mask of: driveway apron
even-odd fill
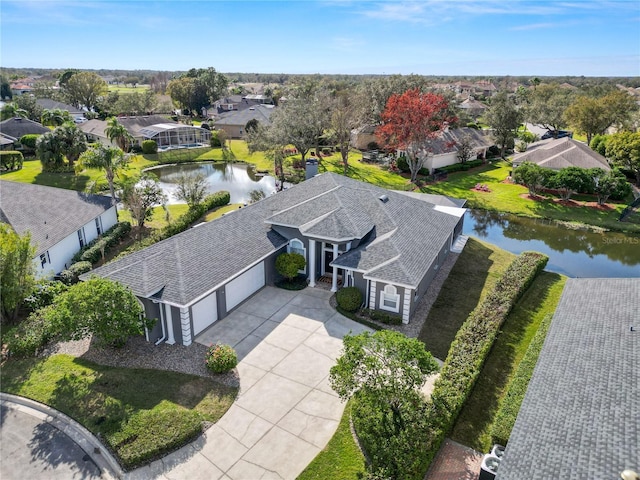
[[[160,476],[170,479],[295,479],[324,447],[335,432],[345,406],[330,388],[328,381],[329,370],[341,352],[343,335],[360,333],[368,328],[340,315],[329,305],[330,291],[309,288],[296,292],[266,287],[196,338],[197,342],[207,345],[218,342],[232,345],[238,354],[239,362],[240,391],[237,400],[222,418],[206,432],[201,439],[158,462],[129,474],[130,478],[145,478]]]

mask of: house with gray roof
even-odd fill
[[[242,110],[233,111],[222,113],[218,116],[214,123],[216,129],[224,130],[227,134],[229,138],[242,138],[245,133],[245,128],[248,122],[254,120],[263,125],[270,125],[270,117],[275,108],[273,105],[264,105],[258,104]]]
[[[117,223],[116,207],[112,203],[110,197],[86,194],[81,192],[39,185],[0,180],[0,221],[9,224],[20,236],[30,231],[32,244],[36,247],[36,255],[34,261],[38,275],[42,277],[52,277],[68,267],[72,258],[81,248]]]
[[[640,471],[640,278],[568,279],[557,308],[496,476],[496,480],[512,480],[533,479],[548,480],[619,479],[625,469]]]
[[[92,273],[118,281],[130,287],[144,306],[147,317],[160,319],[147,338],[153,341],[189,345],[196,336],[264,286],[278,280],[274,261],[281,252],[295,252],[304,256],[307,265],[301,273],[307,276],[310,288],[322,279],[328,279],[333,292],[340,286],[355,286],[362,292],[365,306],[395,314],[408,324],[417,303],[428,287],[462,229],[464,209],[450,206],[439,206],[427,201],[384,189],[332,173],[325,173],[211,222],[203,224],[96,269]]]
[[[528,147],[527,151],[514,155],[512,159],[513,168],[516,168],[525,162],[529,162],[537,164],[541,167],[556,170],[569,167],[577,167],[586,169],[593,168],[601,168],[607,171],[612,170],[606,158],[583,143],[575,140],[569,137],[552,138],[533,143]]]
[[[154,140],[158,146],[159,151],[177,148],[183,148],[209,146],[211,135],[210,131],[197,126],[188,125],[179,123],[160,115],[145,115],[141,116],[117,117],[118,122],[123,125],[139,145],[145,140]],[[90,141],[98,141],[107,145],[114,145],[107,136],[105,132],[108,125],[106,120],[92,119],[78,126]]]
[[[18,140],[23,136],[29,134],[37,134],[39,135],[50,131],[48,128],[39,123],[26,118],[14,117],[0,122],[0,133],[5,136],[12,137]]]

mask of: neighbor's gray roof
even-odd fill
[[[50,99],[43,98],[41,99],[36,99],[36,103],[43,108],[48,110],[59,109],[68,111],[71,114],[78,114],[85,113],[81,109],[65,103]]]
[[[601,168],[605,170],[611,169],[605,157],[590,148],[584,143],[576,141],[569,137],[564,137],[557,139],[548,139],[540,141],[530,145],[527,151],[517,154],[512,158],[512,162],[515,166],[527,161],[537,164],[542,167],[557,170],[568,167],[593,168]]]
[[[615,279],[568,279],[508,443],[506,451],[498,471],[497,480],[546,479],[550,480],[617,479],[625,468],[640,468],[640,278],[619,278]]]
[[[286,217],[291,225],[306,225],[309,236],[347,227],[349,232],[362,235],[367,226],[374,226],[377,237],[391,236],[390,242],[367,249],[362,247],[353,250],[361,252],[364,265],[373,267],[402,253],[403,260],[392,274],[386,281],[409,282],[421,277],[458,221],[454,216],[432,210],[428,204],[387,190],[331,173],[325,173],[211,222],[201,225],[99,268],[94,273],[119,281],[129,286],[138,296],[147,296],[159,290],[155,296],[168,303],[186,306],[287,244],[288,240],[275,231],[266,220]],[[327,209],[335,201],[333,208],[342,209],[342,215],[327,216],[318,211],[314,220],[307,209],[308,205],[317,205]],[[390,197],[386,204],[377,198],[384,193]],[[356,255],[348,261],[357,266]],[[401,233],[394,238],[396,230]]]
[[[434,155],[438,155],[457,151],[457,147],[456,144],[460,143],[466,135],[470,137],[473,148],[488,148],[494,144],[489,134],[482,130],[465,127],[446,130],[437,138],[432,141],[431,150]]]
[[[37,246],[37,254],[42,253],[82,227],[93,219],[99,216],[111,207],[111,197],[87,194],[71,190],[38,185],[0,180],[0,212],[4,221],[10,224],[16,232],[22,235],[27,231],[31,232],[32,243]]]
[[[256,105],[243,110],[235,110],[219,114],[215,124],[216,126],[221,125],[239,125],[244,127],[249,121],[254,119],[264,125],[270,125],[270,117],[273,112],[275,107],[272,105]]]
[[[398,193],[433,204],[439,206],[450,207],[463,208],[467,201],[466,199],[459,199],[443,195],[422,193],[421,192],[395,191]]]
[[[19,139],[24,135],[31,134],[41,134],[49,132],[50,130],[39,123],[25,118],[14,117],[0,122],[0,133]]]
[[[142,137],[141,130],[151,126],[159,124],[168,125],[174,125],[186,127],[189,125],[180,124],[160,115],[144,115],[146,116],[117,117],[118,122],[123,125],[132,136],[137,137]],[[103,138],[107,138],[104,130],[108,127],[107,121],[103,120],[93,119],[79,125],[79,128],[85,133],[95,135]]]

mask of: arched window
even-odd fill
[[[395,286],[389,284],[385,286],[380,295],[380,303],[379,308],[383,310],[391,311],[397,313],[399,312],[400,297]]]
[[[292,239],[289,243],[287,250],[288,253],[297,253],[301,255],[307,260],[306,253],[306,249],[303,242],[298,239]],[[300,271],[300,273],[306,273],[306,263],[305,268]]]

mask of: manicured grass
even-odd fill
[[[149,89],[149,85],[141,84],[135,87],[122,85],[108,85],[108,92],[129,93],[143,93]]]
[[[326,479],[355,480],[361,478],[365,471],[365,458],[355,442],[351,432],[350,425],[351,403],[349,402],[346,406],[337,431],[327,445],[315,458],[299,476],[297,480],[322,480]]]
[[[409,185],[409,181],[404,177],[397,173],[386,170],[375,164],[361,162],[362,154],[358,152],[352,152],[349,156],[349,167],[346,175],[351,178],[376,185],[381,187],[390,189],[403,190]],[[331,156],[323,158],[319,168],[319,173],[329,171],[344,175],[344,169],[341,158],[340,153],[336,153]]]
[[[7,172],[0,174],[0,179],[26,183],[36,184],[80,191],[85,191],[91,182],[99,182],[106,185],[105,175],[103,170],[95,169],[85,169],[77,174],[71,173],[56,173],[42,172],[42,166],[40,160],[26,160],[21,170],[11,172]],[[130,176],[155,163],[139,155],[133,157],[124,173]]]
[[[151,219],[145,221],[145,227],[152,229],[159,229],[167,225],[166,212],[160,205],[152,209],[153,213]],[[171,204],[166,206],[171,219],[176,219],[182,215],[188,210],[188,206],[185,204]],[[118,210],[118,215],[119,221],[127,221],[134,225],[130,212],[126,209]]]
[[[437,193],[467,199],[467,207],[489,210],[507,212],[523,216],[567,221],[599,226],[608,229],[632,232],[640,232],[640,223],[618,222],[619,215],[627,204],[615,204],[611,210],[599,210],[591,207],[562,205],[549,199],[533,200],[520,196],[528,193],[527,187],[503,182],[509,174],[511,167],[507,162],[499,161],[469,171],[452,173],[443,181],[424,187],[422,191],[428,193]],[[477,184],[486,184],[491,192],[478,192],[471,189]],[[575,197],[582,200],[587,197]]]
[[[445,282],[438,297],[434,303],[418,337],[435,357],[444,360],[447,355],[450,346],[457,332],[469,315],[492,288],[508,266],[515,259],[514,255],[493,245],[485,243],[473,238],[469,238],[468,242],[456,262]]]
[[[168,371],[107,367],[66,355],[57,355],[44,359],[11,360],[4,364],[0,375],[2,391],[27,397],[51,406],[74,418],[93,433],[100,436],[118,456],[124,467],[130,469],[174,450],[199,435],[202,430],[202,422],[217,422],[233,403],[237,390],[205,378]]]
[[[215,219],[219,218],[226,213],[237,210],[243,206],[240,204],[229,204],[215,209],[207,213],[204,219],[204,221],[208,222]]]
[[[456,441],[482,452],[490,451],[491,444],[491,428],[501,400],[507,389],[509,382],[543,319],[549,314],[553,314],[558,303],[567,277],[548,272],[542,272],[521,298],[507,318],[478,378],[473,390],[458,418],[451,436]]]

